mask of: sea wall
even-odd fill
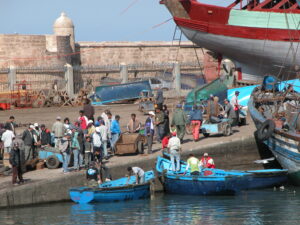
[[[39,181],[11,188],[5,188],[0,191],[0,207],[10,207],[63,201],[69,201],[68,189],[71,187],[82,186],[85,182],[85,176],[83,172],[73,173],[66,175],[62,175],[61,172],[58,176],[51,178],[45,177]],[[229,169],[262,169],[262,166],[258,164],[254,164],[253,161],[261,158],[261,150],[257,148],[256,141],[252,134],[239,139],[237,138],[233,138],[229,141],[221,141],[217,143],[201,146],[200,141],[198,147],[182,152],[182,158],[186,159],[191,152],[199,157],[205,152],[207,152],[212,155],[218,168]],[[155,162],[157,155],[152,155],[147,157],[140,157],[140,159],[135,161],[125,160],[116,165],[110,166],[110,171],[114,179],[125,176],[126,168],[133,165],[141,167],[147,170],[153,169],[155,166]],[[156,182],[156,190],[161,191],[162,187],[157,179]]]

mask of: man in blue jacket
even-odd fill
[[[111,146],[112,144],[111,148],[114,153],[115,153],[115,145],[121,133],[120,124],[119,125],[120,116],[118,115],[116,115],[114,120],[112,120],[111,127],[110,132],[111,130]]]
[[[151,154],[152,152],[152,148],[154,132],[154,121],[155,113],[152,111],[149,112],[149,116],[146,120],[145,125],[145,135],[147,138],[148,154]]]
[[[203,117],[202,112],[197,105],[194,105],[193,110],[191,112],[190,121],[191,119],[191,124],[193,127],[193,137],[194,141],[198,141],[199,139],[199,131],[202,123]]]

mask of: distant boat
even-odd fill
[[[288,169],[288,174],[294,184],[300,185],[300,119],[299,115],[300,111],[300,97],[299,93],[300,89],[300,84],[299,80],[292,80],[288,82],[279,82],[273,77],[267,76],[264,80],[263,84],[253,90],[248,105],[249,112],[257,128],[256,135],[258,140],[267,145],[283,168]],[[289,92],[287,88],[288,84],[292,84],[294,90]],[[285,127],[284,127],[284,119],[285,121]]]
[[[292,79],[296,77],[295,71],[299,70],[300,60],[300,51],[297,52],[300,35],[299,29],[300,19],[300,14],[299,1],[294,1],[279,0],[275,1],[267,0],[232,0],[232,3],[227,6],[219,6],[225,2],[219,1],[213,4],[205,4],[196,0],[161,0],[160,2],[166,6],[172,15],[175,22],[188,39],[195,43],[199,46],[207,49],[215,53],[218,59],[225,58],[231,59],[235,65],[235,69],[241,73],[243,77],[239,78],[244,80],[253,76],[251,79],[257,79],[254,77],[262,77],[266,74],[275,74],[279,77],[289,71],[293,72],[289,78]],[[298,68],[294,67],[298,64]]]
[[[141,184],[135,184],[135,176],[131,176],[129,181],[127,184],[127,177],[122,178],[104,183],[95,188],[89,187],[82,187],[70,188],[69,192],[71,200],[77,203],[81,204],[85,204],[91,202],[108,202],[117,201],[134,200],[144,198],[148,198],[150,195],[150,187],[151,183],[155,178],[154,171],[146,171],[145,174],[145,183]]]
[[[156,169],[165,188],[166,192],[180,194],[197,194],[201,195],[222,194],[233,194],[242,190],[254,189],[272,187],[281,185],[287,181],[287,170],[277,169],[259,170],[241,171],[231,170],[227,171],[219,169],[203,169],[199,176],[190,175],[189,170],[184,176],[183,173],[186,168],[186,162],[181,161],[181,167],[179,172],[175,173],[170,170],[171,166],[171,162],[168,158],[157,157]],[[167,153],[165,156],[168,157]]]

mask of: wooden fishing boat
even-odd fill
[[[257,80],[267,74],[275,74],[280,77],[287,72],[293,77],[297,77],[295,65],[299,65],[300,55],[295,47],[299,41],[299,29],[300,13],[299,0],[234,0],[226,6],[224,1],[179,0],[161,0],[160,2],[165,5],[170,12],[174,21],[187,38],[199,46],[214,52],[218,60],[227,58],[233,60],[235,67],[231,67],[238,72],[237,80]],[[285,62],[284,67],[281,62]]]
[[[150,195],[150,187],[155,178],[154,171],[146,171],[145,174],[145,183],[139,184],[135,184],[136,180],[135,176],[131,176],[129,182],[127,183],[128,178],[124,177],[119,179],[103,183],[97,187],[79,187],[69,189],[70,198],[75,202],[81,204],[92,202],[108,202],[117,201],[134,200],[144,198],[148,198]]]
[[[277,160],[283,168],[288,169],[288,174],[291,181],[295,184],[300,185],[300,135],[299,131],[300,125],[299,115],[300,109],[300,94],[295,91],[300,91],[298,80],[292,80],[288,82],[278,82],[276,78],[269,77],[265,77],[263,84],[253,90],[248,105],[249,112],[257,128],[256,134],[259,144],[263,143],[268,146]],[[288,90],[287,84],[294,84],[293,90]]]
[[[287,170],[279,169],[253,170],[246,171],[230,170],[212,169],[206,168],[202,170],[200,176],[191,176],[189,171],[187,171],[186,176],[194,178],[199,179],[204,182],[206,180],[200,178],[219,177],[231,177],[231,179],[227,179],[226,186],[227,189],[230,189],[236,192],[243,190],[264,188],[277,186],[281,185],[287,181]],[[169,159],[158,157],[156,165],[156,169],[159,175],[160,180],[161,180],[168,191],[170,183],[175,183],[170,179],[172,176],[173,180],[175,175],[171,170],[171,162]],[[181,161],[181,166],[180,171],[176,174],[178,179],[184,179],[178,176],[183,174],[186,169],[186,162]],[[166,153],[165,155],[167,157],[169,156]],[[211,180],[206,179],[207,182]],[[185,190],[189,190],[188,188]]]

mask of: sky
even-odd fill
[[[164,22],[171,18],[171,15],[164,5],[159,4],[159,0],[0,0],[0,33],[9,34],[9,33],[30,34],[53,34],[52,26],[56,18],[58,18],[63,11],[72,19],[75,26],[75,37],[76,41],[172,41],[175,27],[175,22],[171,20],[165,23]],[[230,0],[200,0],[204,2],[215,4],[227,4]],[[162,23],[164,23],[160,26],[155,26]]]

